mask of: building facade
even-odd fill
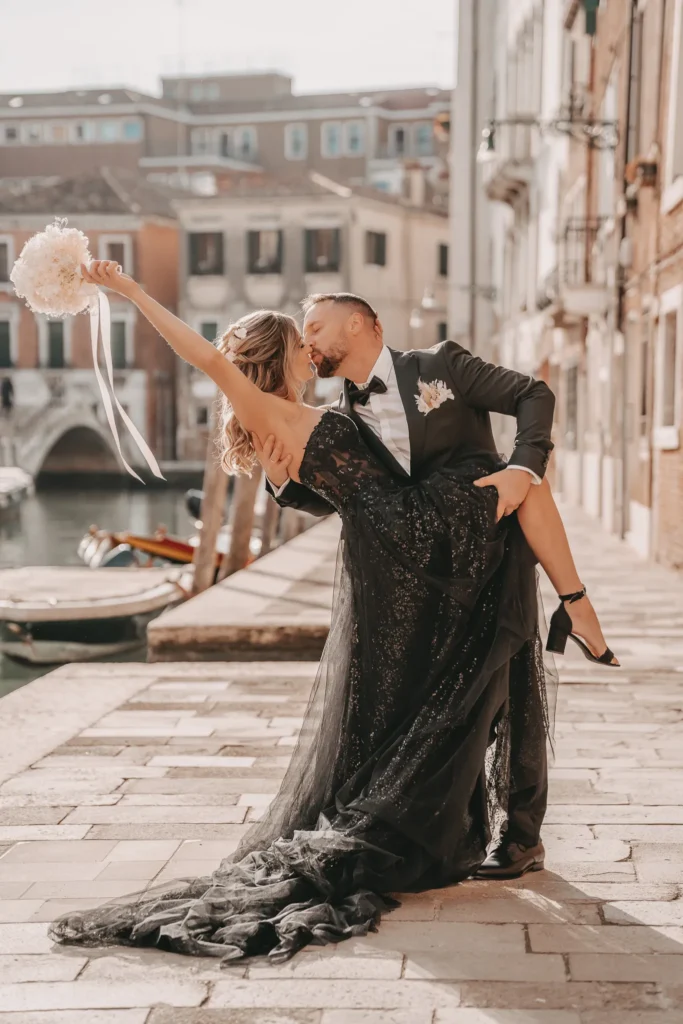
[[[0,377],[12,379],[15,407],[1,424],[2,460],[33,472],[120,472],[93,370],[89,319],[86,314],[58,321],[33,314],[15,294],[8,275],[25,242],[56,215],[68,217],[69,225],[80,229],[88,236],[93,257],[116,260],[165,306],[177,310],[179,249],[178,226],[169,197],[132,174],[105,170],[100,173],[62,181],[56,186],[36,187],[21,196],[6,194],[0,198]],[[113,363],[116,395],[161,461],[175,459],[175,381],[177,360],[170,349],[132,304],[111,294]],[[123,429],[122,441],[128,461],[139,465],[140,455]]]
[[[167,183],[186,184],[189,180],[208,193],[219,187],[222,176],[264,173],[282,178],[296,178],[311,170],[352,185],[368,185],[399,194],[405,189],[410,167],[421,166],[429,176],[429,195],[444,203],[447,192],[447,143],[434,138],[434,117],[449,110],[449,92],[436,88],[375,90],[353,93],[299,95],[293,92],[291,77],[280,74],[257,73],[162,79],[162,96],[147,95],[128,89],[90,89],[0,96],[0,180],[20,187],[37,179],[69,176],[107,166],[141,172]]]
[[[299,317],[303,297],[312,293],[347,290],[362,295],[378,310],[384,326],[386,342],[394,348],[429,347],[446,337],[448,252],[448,221],[446,213],[423,208],[419,179],[413,182],[413,201],[363,187],[350,188],[313,172],[297,181],[242,182],[239,188],[212,198],[193,197],[175,202],[182,231],[180,315],[208,339],[214,339],[232,322],[253,309],[274,308]],[[202,458],[205,452],[207,428],[215,398],[214,385],[185,364],[179,369],[178,404],[178,456],[187,460]]]
[[[494,64],[495,136],[483,148],[483,190],[501,213],[491,213],[490,239],[497,289],[494,338],[500,361],[546,378],[557,395],[553,472],[555,485],[567,501],[578,504],[642,555],[675,567],[683,567],[681,418],[683,410],[683,0],[530,0],[524,3],[498,3],[495,17],[497,52]]]

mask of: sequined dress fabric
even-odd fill
[[[226,964],[261,955],[284,961],[305,945],[334,942],[376,929],[382,913],[398,905],[395,895],[449,885],[467,878],[484,860],[488,842],[505,817],[510,777],[510,722],[517,720],[516,770],[534,770],[542,760],[551,718],[539,635],[534,561],[514,517],[496,523],[497,490],[476,487],[473,481],[502,467],[499,458],[486,452],[463,454],[409,484],[397,480],[366,446],[350,418],[328,410],[311,434],[300,470],[301,480],[337,508],[343,524],[331,628],[298,741],[279,791],[266,812],[210,877],[180,880],[83,912],[67,914],[51,925],[50,936],[64,943],[150,945],[181,953],[222,958]]]

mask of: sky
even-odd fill
[[[122,85],[157,93],[161,74],[279,70],[293,75],[295,92],[350,90],[420,84],[452,87],[455,63],[455,0],[345,0],[341,5],[315,0],[104,0],[0,0],[0,93],[108,85]]]

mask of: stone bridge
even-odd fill
[[[118,473],[122,470],[108,426],[101,423],[90,407],[50,403],[36,409],[16,408],[10,416],[0,422],[0,464],[18,466],[35,477],[42,471]]]

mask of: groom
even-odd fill
[[[498,517],[515,512],[533,484],[540,484],[553,446],[550,439],[555,397],[544,382],[483,361],[449,340],[431,350],[395,351],[382,344],[382,329],[375,311],[362,297],[346,293],[310,295],[304,302],[304,339],[311,344],[311,357],[320,378],[343,377],[343,388],[337,408],[354,420],[369,448],[395,473],[406,480],[437,468],[455,449],[497,451],[490,423],[490,411],[516,416],[517,432],[514,449],[506,468],[476,482],[481,486],[496,486],[498,493]],[[512,878],[543,865],[544,850],[540,840],[540,829],[547,803],[547,765],[544,755],[533,759],[542,766],[531,773],[523,764],[529,760],[521,753],[523,726],[520,722],[516,764],[514,726],[512,741],[512,776],[507,826],[499,846],[491,852],[477,874],[482,877]],[[281,506],[303,510],[320,517],[335,511],[325,500],[300,483],[289,480],[271,440],[261,455],[270,493]],[[449,415],[430,416],[417,404],[426,384],[443,384],[453,396],[443,403]],[[444,357],[449,379],[444,381]]]

